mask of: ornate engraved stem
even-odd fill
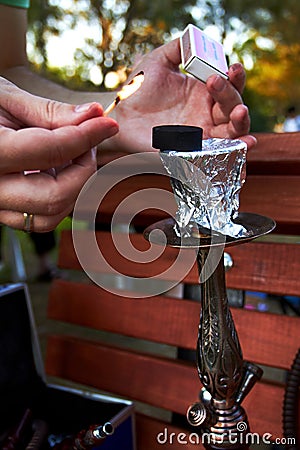
[[[231,314],[228,304],[225,281],[224,259],[223,253],[215,271],[213,267],[214,261],[219,257],[220,249],[200,249],[197,256],[199,271],[199,275],[201,272],[206,280],[201,285],[201,296],[202,306],[197,346],[197,363],[199,376],[204,386],[218,404],[222,404],[224,408],[230,408],[235,402],[234,396],[236,393],[241,382],[243,369],[243,359],[241,349]],[[212,274],[207,278],[206,274]]]

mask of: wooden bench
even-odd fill
[[[174,422],[174,413],[185,416],[188,406],[197,400],[201,386],[194,361],[177,359],[177,348],[195,350],[201,303],[188,299],[176,298],[170,293],[148,297],[144,292],[140,299],[128,288],[129,283],[117,277],[119,292],[110,292],[85,278],[75,252],[70,231],[63,231],[59,248],[59,267],[73,272],[69,280],[54,280],[50,292],[48,316],[53,320],[82,327],[56,335],[49,336],[45,369],[49,375],[69,380],[138,401],[136,423],[138,450],[153,450],[161,448],[182,449],[179,432],[185,433],[187,443],[184,448],[195,448],[194,442],[189,442],[190,431]],[[248,176],[241,195],[241,210],[267,215],[277,221],[277,229],[269,237],[227,249],[233,260],[233,266],[226,274],[227,287],[247,291],[258,291],[279,296],[300,296],[300,247],[293,235],[299,235],[300,215],[300,133],[258,135],[258,147],[248,154]],[[300,345],[300,317],[255,311],[242,308],[231,308],[245,359],[264,366],[266,374],[244,401],[252,431],[261,434],[270,433],[273,439],[282,437],[282,411],[285,386],[282,374],[289,370]],[[158,275],[176,259],[178,250],[168,247],[156,261],[145,264],[128,260],[115,250],[110,231],[105,230],[120,199],[142,188],[153,187],[170,190],[168,179],[160,175],[146,174],[126,179],[110,192],[99,209],[97,238],[100,250],[116,271],[125,276],[143,278]],[[134,219],[136,232],[130,235],[131,241],[138,250],[145,251],[150,247],[140,232],[144,227],[164,218],[165,213],[153,209],[141,211]],[[187,285],[199,283],[196,265],[186,274],[184,257],[177,271],[185,277],[174,279]],[[107,278],[109,271],[100,265],[98,260],[91,258],[88,269],[93,273],[104,271]],[[114,236],[122,243],[122,228]],[[268,368],[276,368],[275,374],[270,377]],[[87,240],[92,231],[82,230]],[[165,446],[160,442],[165,439]]]

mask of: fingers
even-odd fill
[[[248,108],[244,105],[237,105],[233,110],[227,123],[224,123],[214,127],[212,131],[212,135],[216,137],[220,137],[232,139],[240,139],[246,142],[248,149],[253,148],[256,144],[256,138],[253,136],[248,134],[250,126],[250,120],[248,112]]]
[[[210,77],[207,81],[207,88],[215,103],[214,104],[212,113],[213,115],[213,120],[216,125],[223,123],[227,121],[234,107],[243,102],[239,93],[231,83],[220,76],[216,75]]]
[[[67,161],[72,160],[101,142],[117,133],[118,129],[118,125],[113,119],[101,117],[87,120],[77,126],[73,125],[60,127],[54,130],[48,130],[41,128],[31,128],[19,130],[15,130],[4,128],[0,128],[0,152],[1,156],[0,173],[11,173],[26,170],[45,169],[62,165]]]
[[[246,142],[249,149],[256,145],[256,138],[248,134],[250,127],[250,119],[247,106],[239,104],[232,110],[227,120],[211,127],[209,130],[204,132],[204,138],[212,137],[221,138],[236,139],[240,139]]]
[[[72,105],[36,96],[29,93],[19,88],[15,85],[4,78],[0,77],[1,107],[13,116],[17,121],[25,126],[35,126],[48,129],[53,129],[61,126],[70,125],[76,125],[94,117],[101,117],[103,112],[102,107],[99,103],[94,102],[81,105]]]
[[[246,74],[243,66],[239,63],[235,63],[229,67],[228,74],[230,81],[240,94],[243,92],[245,86],[246,80]]]
[[[237,138],[237,137],[247,143],[248,150],[256,146],[257,141],[254,136],[248,134],[250,127],[250,119],[248,109],[245,105],[239,105],[235,108],[234,108],[230,116],[231,138]]]
[[[239,138],[240,136],[248,134],[250,127],[250,119],[248,109],[245,105],[241,104],[235,107],[231,112],[227,120],[220,123],[214,126],[213,136],[224,137],[231,139]]]
[[[151,53],[157,56],[160,58],[160,64],[163,64],[162,55],[164,55],[166,60],[173,66],[173,70],[178,67],[181,62],[181,57],[180,42],[179,37],[162,46]],[[246,74],[243,65],[240,63],[235,63],[229,67],[228,72],[229,80],[232,85],[238,92],[240,95],[243,91],[245,86],[246,80]],[[207,82],[208,86],[210,83],[208,80]]]
[[[229,81],[218,75],[213,75],[209,77],[206,84],[209,91],[214,97],[217,96],[217,101],[221,101],[226,99],[226,96],[229,96],[234,99],[238,102],[241,102],[241,94],[245,86],[246,79],[246,75],[243,67],[239,62],[229,67],[228,73]]]
[[[214,135],[226,137],[234,139],[239,137],[247,143],[248,148],[252,148],[256,143],[256,139],[252,136],[248,135],[250,127],[250,119],[248,109],[243,103],[240,93],[243,91],[246,79],[245,72],[241,64],[237,63],[229,67],[229,74],[230,82],[219,76],[211,76],[207,82],[207,88],[212,97],[214,102],[212,106],[212,117],[214,125]]]
[[[91,151],[80,157],[71,165],[62,170],[58,175],[56,179],[46,173],[33,174],[29,175],[14,174],[6,175],[0,178],[0,188],[1,192],[0,205],[0,222],[13,227],[23,229],[24,225],[24,212],[34,215],[34,231],[47,231],[54,228],[62,219],[72,211],[77,197],[83,185],[96,170],[96,158],[95,151]]]
[[[215,124],[221,123],[227,120],[233,108],[242,102],[241,94],[244,88],[246,79],[246,75],[243,67],[239,62],[229,67],[228,73],[229,81],[218,75],[214,75],[208,78],[206,85],[208,90],[216,104],[215,111],[213,111]]]
[[[247,135],[243,136],[239,136],[241,137],[239,139],[245,142],[247,145],[248,150],[250,150],[255,147],[257,143],[257,139],[252,135]]]
[[[180,40],[177,38],[157,48],[148,54],[148,56],[152,61],[153,65],[156,59],[158,64],[159,62],[160,67],[167,65],[170,65],[172,69],[178,71],[178,67],[181,62]]]
[[[5,175],[0,178],[0,188],[1,192],[0,205],[0,210],[6,209],[23,212],[25,210],[30,213],[49,215],[54,215],[59,213],[67,208],[69,202],[74,202],[83,185],[87,180],[96,170],[96,163],[94,155],[90,152],[77,159],[77,161],[61,171],[56,178],[46,173],[37,173],[24,176],[23,174],[13,174]]]
[[[24,170],[46,169],[50,167],[55,167],[75,158],[115,134],[118,130],[118,125],[113,119],[102,117],[102,107],[97,102],[74,106],[34,96],[20,89],[8,81],[0,77],[1,110],[0,119],[0,150],[1,157],[0,173],[9,173]]]
[[[38,232],[40,233],[54,230],[61,221],[71,213],[72,209],[71,207],[62,213],[58,215],[54,216],[48,216],[36,215],[30,216],[30,230],[27,229],[26,220],[23,213],[16,212],[10,211],[0,211],[0,223],[4,224],[10,227],[25,231]]]
[[[250,128],[250,119],[247,106],[240,104],[242,105],[237,105],[232,111],[230,115],[230,120],[229,124],[231,128],[231,132],[234,137],[239,136],[241,136],[248,133]]]
[[[118,124],[111,118],[103,117],[102,107],[97,102],[76,106],[61,103],[34,96],[18,88],[6,80],[0,77],[0,156],[0,222],[16,228],[28,228],[28,219],[30,229],[34,228],[34,231],[47,231],[54,228],[73,208],[77,197],[83,185],[96,169],[96,161],[95,152],[89,150],[118,132]],[[56,167],[63,168],[57,172],[57,178],[52,177],[47,169]],[[24,176],[22,172],[37,170],[42,172]]]
[[[166,57],[174,66],[178,66],[181,62],[180,39],[179,41],[179,38],[173,40],[161,47],[163,50]]]

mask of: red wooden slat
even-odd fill
[[[232,256],[233,262],[233,267],[227,272],[226,277],[227,287],[231,288],[258,291],[276,294],[300,296],[300,244],[293,244],[258,242],[254,241],[250,243],[234,247],[228,247],[225,251]]]
[[[280,175],[269,176],[249,175],[240,193],[240,211],[260,214],[274,219],[277,224],[275,231],[276,233],[299,234],[300,206],[300,176]]]
[[[196,349],[197,332],[200,314],[200,304],[196,302],[163,297],[157,297],[138,299],[115,296],[94,286],[57,280],[53,285],[50,294],[48,314],[50,318],[84,326],[168,344],[191,349]],[[298,348],[300,340],[300,318],[283,316],[273,314],[232,308],[232,311],[245,358],[258,363],[286,369],[289,368]]]
[[[226,275],[227,286],[231,288],[261,291],[281,295],[300,295],[300,244],[262,243],[254,241],[250,243],[225,249],[232,256],[234,263],[233,267]],[[91,247],[87,246],[86,242],[90,241],[91,231],[82,231],[82,240],[86,256],[85,263],[85,268],[92,272],[107,273],[112,273],[111,266],[116,273],[137,277],[147,278],[156,277],[179,282],[198,284],[198,269],[196,263],[192,264],[197,255],[194,249],[184,249],[180,251],[180,259],[178,259],[178,249],[167,247],[159,258],[149,258],[146,253],[145,260],[150,259],[149,263],[135,262],[135,254],[131,254],[128,247],[124,250],[122,246],[127,237],[121,234],[115,233],[114,237],[124,254],[129,256],[127,258],[123,257],[116,248],[109,232],[97,232],[97,238],[99,245],[100,253],[94,253]],[[74,250],[71,234],[68,230],[62,233],[60,245],[59,264],[63,269],[82,269]],[[132,246],[141,252],[149,250],[149,243],[139,234],[131,234]],[[109,262],[109,268],[103,264],[102,257]],[[155,246],[157,252],[161,250],[158,246]],[[172,266],[172,271],[166,270]]]
[[[106,391],[147,403],[151,405],[172,410],[179,413],[185,413],[187,406],[196,400],[201,387],[195,366],[191,364],[186,364],[163,358],[133,352],[122,349],[105,346],[100,346],[95,343],[82,341],[62,336],[50,336],[46,367],[48,374],[74,380],[79,383],[92,385]]]
[[[296,133],[256,133],[257,143],[256,147],[248,151],[247,160],[247,174],[264,174],[273,175],[277,174],[300,175],[300,132]]]
[[[201,387],[195,367],[146,355],[134,353],[112,347],[100,346],[94,343],[81,341],[66,337],[52,336],[49,343],[49,349],[46,368],[50,375],[66,378],[83,384],[87,384],[106,391],[112,392],[118,395],[125,395],[130,398],[143,401],[155,406],[170,409],[184,415],[189,405],[197,400],[199,389]],[[245,404],[249,406],[249,421],[253,431],[262,434],[267,432],[272,434],[273,438],[281,436],[281,432],[277,424],[281,422],[281,411],[278,407],[278,399],[283,399],[283,389],[276,385],[266,385],[259,383],[249,395]],[[255,417],[252,423],[252,413]],[[259,417],[256,411],[260,412]]]

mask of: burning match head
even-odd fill
[[[135,75],[133,79],[118,92],[117,98],[119,98],[119,101],[127,98],[137,91],[140,87],[142,84],[144,80],[144,72],[142,71]]]
[[[122,89],[118,92],[116,97],[114,101],[106,108],[103,115],[106,116],[117,106],[120,101],[125,99],[127,98],[137,91],[140,87],[144,80],[144,73],[145,72],[141,71],[126,85],[122,87]]]

